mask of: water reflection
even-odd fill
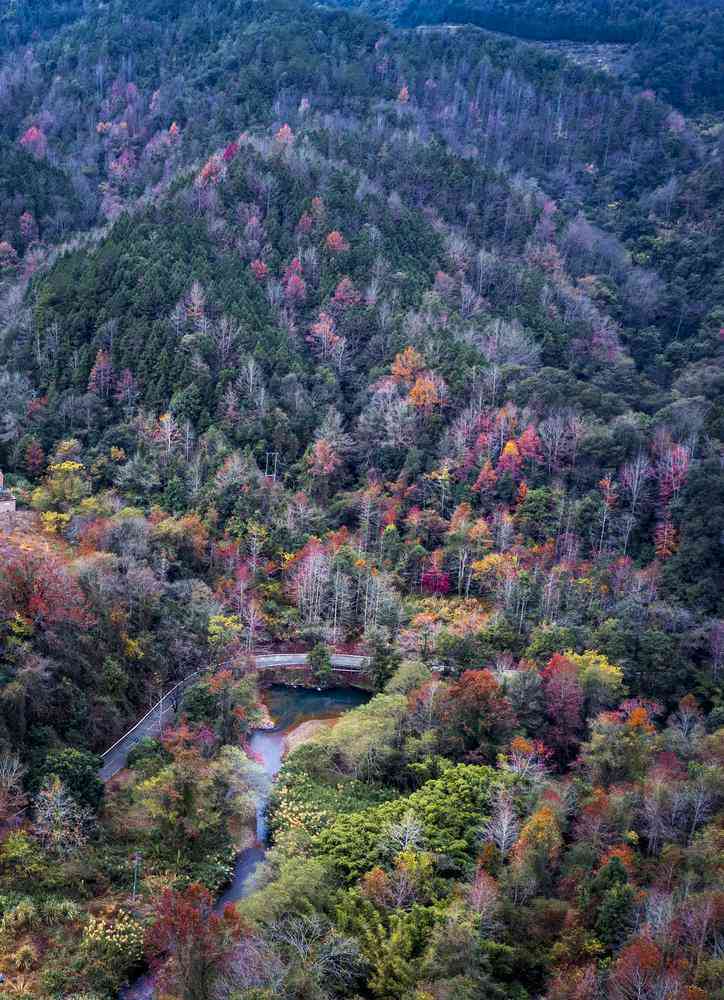
[[[273,780],[280,770],[284,749],[285,736],[303,722],[337,718],[345,712],[367,702],[370,694],[353,688],[335,688],[323,691],[301,688],[274,686],[264,691],[264,700],[275,723],[275,729],[255,732],[250,739],[250,748],[262,764],[267,775]],[[268,798],[263,798],[257,807],[256,844],[240,852],[236,859],[232,880],[216,902],[217,910],[246,896],[253,885],[252,876],[266,854]],[[153,977],[149,973],[139,978],[120,994],[119,1000],[152,1000],[155,992]]]

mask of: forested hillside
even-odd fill
[[[0,998],[107,1000],[151,962],[161,998],[244,1000],[483,1000],[721,997],[721,839],[724,624],[724,136],[705,72],[685,100],[651,80],[617,79],[477,28],[405,30],[354,12],[291,1],[17,5],[4,20],[0,66],[0,465],[19,512],[0,523],[0,973]],[[361,680],[373,698],[287,754],[268,809],[273,844],[239,908],[212,911],[240,846],[248,845],[267,786],[249,740],[264,719],[263,684],[247,657],[258,649],[313,649],[309,684],[331,684],[330,650],[366,656]],[[173,684],[197,676],[163,735],[138,744],[121,775],[103,786],[98,757]],[[644,9],[612,4],[587,18],[590,38],[624,37],[660,60]]]
[[[605,43],[627,43],[631,45],[627,76],[634,85],[653,88],[660,97],[691,113],[721,112],[724,107],[724,8],[718,0],[576,0],[414,0],[336,0],[341,6],[356,7],[405,27],[446,23],[472,25],[529,39]]]
[[[50,34],[64,25],[78,19],[87,10],[93,9],[91,0],[20,0],[20,2],[9,2],[4,5],[0,19],[0,45],[4,52]]]

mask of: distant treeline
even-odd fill
[[[690,113],[715,112],[724,108],[724,8],[720,0],[693,0],[683,3],[672,0],[515,0],[424,0],[405,3],[367,0],[355,4],[342,0],[344,6],[359,5],[378,16],[388,18],[405,27],[439,23],[466,23],[527,38],[541,40],[563,39],[582,42],[630,43],[636,45],[631,67],[631,83],[655,90],[659,96]]]

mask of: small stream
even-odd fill
[[[335,688],[323,691],[303,688],[293,688],[275,685],[264,692],[264,698],[275,725],[274,729],[255,731],[250,740],[250,747],[262,764],[272,782],[281,768],[286,735],[304,722],[337,718],[345,712],[367,702],[370,694],[353,688]],[[220,910],[226,905],[242,899],[250,890],[252,877],[257,867],[266,855],[268,798],[258,804],[256,827],[256,843],[238,854],[235,862],[233,878],[217,901],[215,909]],[[146,973],[119,994],[119,1000],[152,1000],[155,994],[155,984],[152,976]]]

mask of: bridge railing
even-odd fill
[[[202,671],[194,671],[163,694],[158,702],[124,734],[118,739],[105,751],[100,756],[105,759],[158,711],[161,720],[163,712],[163,706],[174,693],[187,687],[194,678],[198,677]],[[256,663],[257,668],[262,670],[279,668],[286,669],[297,666],[302,670],[306,665],[306,654],[260,654],[253,659],[263,659],[267,656],[285,657],[284,661],[270,664]],[[335,666],[333,662],[332,667],[334,672],[356,674],[362,672],[362,666]],[[236,666],[238,661],[230,660],[218,665],[223,667]],[[305,656],[305,661],[299,663],[293,663],[294,658]],[[338,654],[347,657],[352,654]],[[332,661],[336,658],[332,655]]]

